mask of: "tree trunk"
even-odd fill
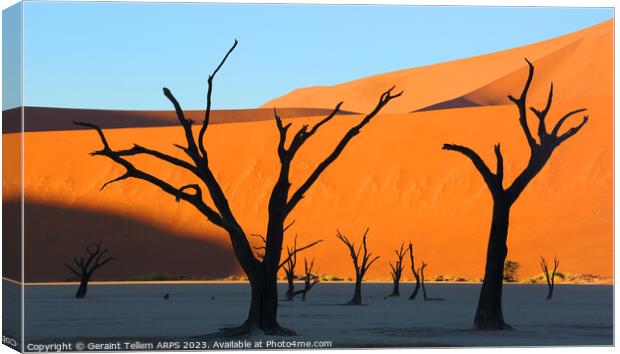
[[[493,330],[510,329],[511,327],[504,322],[502,310],[502,294],[503,272],[504,264],[507,254],[507,245],[506,245],[509,220],[509,216],[511,204],[507,202],[499,200],[494,200],[492,223],[488,245],[485,274],[480,294],[479,301],[474,321],[474,328],[482,330]]]
[[[414,289],[412,293],[409,298],[409,300],[414,300],[416,297],[420,289],[420,281],[419,276],[415,276],[416,284]]]
[[[250,279],[251,293],[251,300],[249,313],[247,318],[243,325],[237,328],[228,328],[223,330],[232,330],[232,334],[238,331],[240,333],[248,333],[261,332],[265,334],[286,335],[292,335],[296,333],[293,331],[280,326],[277,321],[278,297],[277,282],[269,279],[264,273],[257,277],[252,276]]]
[[[238,247],[233,247],[238,261],[248,278],[251,289],[251,294],[250,309],[247,318],[243,324],[237,327],[221,328],[225,335],[235,336],[255,332],[267,334],[284,335],[293,335],[295,332],[280,326],[277,321],[278,298],[277,279],[277,275],[279,267],[279,254],[268,253],[270,247],[274,247],[279,250],[281,249],[281,241],[277,242],[267,243],[265,258],[262,262],[257,261],[252,254],[251,248],[247,245],[242,244]],[[243,240],[241,231],[232,230],[230,233],[233,244],[238,241]]]
[[[554,284],[553,282],[550,286],[549,284],[548,294],[546,298],[546,300],[550,300],[552,298],[554,289]]]
[[[287,273],[286,275],[287,277],[288,287],[285,296],[286,301],[292,301],[294,298],[295,291],[294,290],[294,278],[292,274]]]
[[[87,277],[83,277],[80,282],[80,284],[75,296],[75,298],[83,298],[85,297],[87,293],[87,289],[89,278]]]
[[[400,296],[399,289],[399,285],[400,279],[398,278],[394,278],[393,281],[393,290],[390,296],[393,297],[398,297]]]
[[[361,285],[362,280],[358,277],[356,277],[355,287],[354,291],[354,295],[352,299],[350,300],[348,304],[351,305],[362,305],[361,288],[362,283]]]

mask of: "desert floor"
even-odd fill
[[[279,318],[281,325],[297,330],[298,336],[277,338],[252,336],[249,341],[272,339],[291,341],[332,341],[332,347],[384,347],[407,346],[427,347],[478,346],[613,345],[613,287],[606,285],[557,285],[554,299],[545,301],[546,286],[519,284],[504,286],[504,316],[516,331],[483,332],[471,330],[471,325],[480,284],[427,284],[429,297],[442,297],[445,301],[423,301],[421,296],[413,302],[406,299],[414,285],[409,283],[401,284],[401,298],[384,298],[391,290],[390,283],[367,283],[363,289],[365,306],[343,306],[352,294],[352,283],[321,283],[314,288],[306,301],[280,302]],[[87,299],[73,300],[74,286],[25,286],[26,308],[25,313],[26,343],[47,343],[62,340],[104,343],[120,341],[138,341],[144,343],[164,341],[199,341],[213,349],[216,342],[224,343],[230,339],[206,337],[221,327],[239,325],[246,317],[250,292],[247,284],[142,284],[138,285],[91,285]],[[4,281],[5,294],[19,291],[19,287]],[[18,313],[6,310],[2,313],[6,320]],[[162,299],[165,293],[170,293],[170,300]],[[5,297],[5,310],[10,300]],[[280,285],[283,294],[285,284]]]

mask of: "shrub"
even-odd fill
[[[507,282],[517,282],[518,280],[517,274],[520,266],[521,265],[517,262],[508,259],[505,261],[504,268],[504,281]]]

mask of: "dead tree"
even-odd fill
[[[428,299],[425,287],[425,280],[424,269],[426,268],[427,264],[423,261],[421,261],[421,265],[418,271],[420,275],[421,281],[421,285],[423,293],[423,297],[426,302]]]
[[[402,275],[403,267],[403,260],[404,256],[407,252],[404,247],[404,241],[398,249],[394,250],[397,256],[396,261],[393,265],[390,261],[389,265],[391,270],[391,274],[393,281],[393,292],[388,296],[393,297],[400,297],[399,288],[400,280]]]
[[[295,236],[294,242],[292,247],[287,247],[287,253],[288,257],[281,264],[286,276],[288,285],[286,294],[285,295],[285,299],[288,301],[292,301],[296,295],[294,287],[295,274],[295,270],[297,259],[297,253],[309,248],[323,241],[321,240],[315,241],[307,245],[297,249],[297,236]]]
[[[97,243],[92,243],[86,246],[86,250],[88,254],[86,257],[74,257],[73,260],[74,265],[73,266],[67,263],[63,264],[80,280],[80,284],[74,298],[84,298],[87,293],[88,282],[90,281],[95,271],[111,261],[118,259],[114,257],[105,257],[108,250],[107,248],[101,249],[102,240]]]
[[[534,137],[528,124],[527,113],[527,95],[534,73],[534,66],[526,59],[529,69],[528,77],[520,97],[516,98],[511,95],[507,96],[517,106],[519,113],[519,121],[530,149],[530,156],[526,167],[521,171],[508,188],[504,188],[503,179],[504,172],[503,159],[499,144],[495,145],[496,165],[496,170],[494,174],[478,154],[469,148],[463,146],[451,144],[444,144],[443,149],[459,152],[469,158],[482,176],[491,193],[493,200],[492,220],[488,245],[484,278],[474,321],[474,328],[482,330],[494,330],[511,328],[504,320],[502,310],[502,290],[503,268],[507,253],[507,241],[510,209],[529,183],[541,170],[559,145],[579,132],[588,120],[588,115],[584,116],[581,123],[561,133],[562,127],[568,118],[586,110],[581,108],[570,112],[561,117],[550,132],[546,129],[546,121],[553,99],[553,84],[551,84],[546,105],[542,111],[530,106],[530,109],[538,120],[537,141]]]
[[[287,280],[287,291],[285,295],[285,301],[292,301],[294,297],[295,293],[294,285],[295,275],[296,260],[297,258],[295,254],[293,254],[291,249],[287,247],[288,260],[283,267]]]
[[[360,122],[348,130],[328,156],[317,165],[306,179],[293,190],[289,177],[292,163],[299,149],[323,126],[339,113],[342,102],[338,103],[330,114],[313,125],[305,124],[292,136],[287,136],[292,123],[285,124],[274,109],[275,120],[279,135],[277,146],[280,168],[269,199],[265,252],[262,260],[255,257],[246,233],[235,217],[223,190],[212,169],[204,141],[210,118],[213,80],[237,44],[236,40],[208,79],[207,99],[205,114],[196,139],[192,128],[194,121],[187,119],[181,106],[168,88],[163,88],[163,93],[173,105],[184,135],[185,145],[175,145],[187,156],[183,159],[138,145],[122,150],[112,149],[101,128],[91,123],[76,122],[76,124],[96,130],[104,147],[91,155],[103,156],[124,167],[126,173],[104,184],[103,188],[113,183],[132,178],[148,182],[176,199],[191,204],[209,222],[223,229],[228,233],[235,256],[250,282],[251,294],[250,308],[246,321],[239,327],[223,329],[227,335],[246,333],[254,329],[269,334],[294,334],[294,331],[281,327],[277,320],[278,298],[277,277],[280,266],[285,220],[326,169],[338,158],[350,141],[393,99],[399,97],[402,93],[392,94],[393,87],[383,93],[374,109],[363,117]],[[176,186],[137,167],[127,158],[135,155],[147,155],[190,172],[197,178],[198,182],[180,186]]]
[[[361,290],[363,279],[367,271],[370,267],[379,257],[379,256],[372,257],[372,253],[368,253],[366,241],[367,233],[369,232],[369,228],[367,228],[363,235],[362,242],[360,246],[356,250],[354,242],[352,242],[344,235],[337,230],[337,236],[347,247],[350,253],[355,270],[355,283],[354,294],[351,300],[346,304],[351,305],[361,305],[362,301]]]
[[[287,258],[281,262],[279,269],[280,268],[284,269],[287,280],[287,291],[285,295],[285,301],[291,301],[294,299],[295,295],[294,285],[295,275],[294,271],[296,266],[297,254],[302,251],[314,246],[323,240],[318,240],[297,249],[297,234],[294,239],[293,248],[286,246],[287,252]],[[252,236],[259,237],[265,244],[266,242],[265,237],[259,234],[252,234]],[[259,259],[263,259],[265,254],[258,252],[254,255]],[[254,249],[259,250],[264,250],[266,246],[255,246]],[[293,220],[284,230],[286,231],[294,222]]]
[[[412,293],[409,298],[409,300],[413,300],[416,298],[420,288],[421,283],[419,271],[416,271],[415,265],[415,261],[413,251],[412,243],[410,242],[408,247],[409,251],[410,258],[411,264],[411,269],[414,276],[416,282],[415,287]]]
[[[418,271],[419,275],[420,273],[422,292],[423,290],[423,297],[424,301],[443,301],[446,299],[442,298],[432,298],[427,296],[427,292],[425,286],[425,278],[424,271],[428,264],[423,261],[421,261],[421,266]]]
[[[556,255],[554,258],[554,266],[551,276],[549,273],[548,265],[545,259],[541,256],[541,258],[540,265],[544,273],[547,282],[548,288],[548,293],[546,299],[546,300],[550,300],[552,298],[554,290],[555,282],[555,277],[557,269],[559,265],[559,261]]]
[[[304,258],[304,267],[305,271],[304,280],[304,289],[300,290],[294,292],[293,296],[301,295],[301,300],[304,301],[306,300],[307,294],[314,286],[315,284],[319,282],[319,276],[313,272],[314,262],[314,257],[309,264],[306,258]]]

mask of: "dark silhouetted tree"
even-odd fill
[[[427,264],[423,261],[421,261],[421,265],[418,271],[419,275],[420,273],[422,292],[423,290],[423,297],[426,302],[428,299],[425,287],[425,280],[424,269],[426,268]]]
[[[294,297],[295,293],[294,285],[295,275],[294,273],[296,265],[296,261],[297,257],[287,246],[288,259],[283,266],[284,271],[287,279],[287,291],[285,294],[285,299],[288,301],[292,301]]]
[[[297,248],[297,234],[294,239],[293,247],[286,246],[287,256],[280,264],[280,268],[284,269],[288,287],[285,296],[285,301],[292,301],[296,295],[296,292],[294,288],[295,272],[297,253],[314,246],[323,241],[321,240],[315,241],[309,244],[299,248]],[[266,238],[259,234],[253,234],[251,235],[262,239],[263,245],[259,246],[253,246],[254,249],[260,251],[255,253],[255,257],[261,261],[264,257],[264,253],[259,252],[265,250]],[[294,223],[294,221],[284,228],[284,232],[291,227]]]
[[[403,269],[403,259],[407,251],[404,247],[404,241],[398,249],[394,250],[396,255],[396,261],[393,265],[390,261],[389,265],[391,270],[391,274],[393,282],[393,292],[388,296],[393,297],[400,297],[399,287]]]
[[[309,248],[323,241],[321,240],[315,241],[307,245],[297,249],[297,236],[295,236],[294,242],[292,247],[286,247],[287,251],[287,257],[281,264],[286,276],[288,286],[287,291],[284,298],[288,301],[292,301],[297,294],[296,293],[294,287],[295,274],[295,270],[297,259],[297,253]]]
[[[420,275],[421,281],[421,286],[423,293],[423,297],[424,301],[443,301],[446,299],[442,298],[434,298],[428,297],[427,292],[425,286],[425,276],[424,271],[428,264],[423,261],[421,261],[421,265],[418,271]]]
[[[237,44],[236,40],[207,81],[208,86],[205,116],[195,139],[193,127],[194,121],[186,118],[183,110],[177,100],[169,89],[163,88],[164,94],[173,105],[184,134],[186,146],[174,145],[185,153],[186,158],[182,159],[138,145],[122,150],[113,150],[100,127],[90,123],[76,122],[76,124],[96,130],[104,147],[100,150],[91,155],[103,156],[124,167],[126,172],[122,175],[104,184],[102,188],[116,182],[131,178],[141,180],[149,183],[175,198],[177,202],[184,201],[195,207],[207,221],[222,228],[228,233],[234,254],[249,280],[251,291],[250,309],[246,320],[241,326],[232,328],[223,328],[227,335],[247,333],[255,329],[266,334],[277,334],[292,335],[294,331],[281,327],[277,320],[278,299],[277,278],[280,267],[285,221],[290,214],[321,175],[340,155],[348,144],[392,99],[399,97],[402,93],[392,94],[393,87],[383,93],[374,109],[363,117],[360,122],[348,130],[327,157],[318,164],[304,181],[293,192],[289,176],[293,160],[302,145],[335,116],[339,113],[342,102],[338,103],[330,114],[313,125],[305,124],[292,136],[287,136],[292,123],[285,124],[274,109],[275,120],[279,135],[277,146],[280,168],[268,202],[268,214],[265,251],[263,259],[258,259],[255,255],[244,230],[235,217],[223,190],[212,169],[204,141],[210,118],[213,80]],[[128,158],[137,155],[147,155],[188,171],[197,177],[198,182],[181,186],[175,186],[135,166]],[[205,186],[210,198],[206,199],[203,190]]]
[[[507,259],[505,262],[504,267],[504,282],[517,282],[518,280],[518,276],[517,276],[520,265],[518,262]]]
[[[88,284],[92,277],[95,271],[111,261],[118,259],[114,257],[107,257],[108,248],[101,249],[102,240],[97,243],[94,243],[87,245],[86,250],[88,254],[86,257],[77,257],[73,258],[74,266],[66,263],[64,265],[80,280],[80,284],[74,298],[83,298],[87,295]]]
[[[372,253],[368,252],[366,240],[369,229],[368,227],[363,235],[362,241],[360,245],[356,250],[355,244],[339,231],[337,231],[337,237],[345,244],[349,251],[352,259],[355,271],[355,283],[354,294],[351,300],[346,304],[353,305],[362,305],[362,300],[361,289],[364,276],[370,267],[379,257],[379,256],[372,257]]]
[[[420,288],[421,282],[419,271],[420,270],[416,271],[415,264],[415,259],[414,257],[412,243],[410,242],[408,247],[409,251],[411,265],[411,269],[414,276],[416,282],[415,287],[413,291],[409,297],[409,300],[414,300],[417,296]]]
[[[474,328],[484,330],[494,330],[511,328],[504,320],[502,310],[502,291],[503,267],[507,254],[507,241],[510,209],[532,179],[539,173],[549,159],[556,148],[565,141],[579,132],[588,120],[588,115],[584,116],[581,123],[561,133],[562,127],[568,118],[586,110],[578,109],[570,112],[561,117],[550,132],[547,129],[547,116],[550,110],[553,98],[553,84],[551,84],[546,105],[542,111],[530,106],[530,109],[538,120],[537,141],[534,137],[528,123],[527,114],[528,110],[526,101],[528,92],[534,73],[534,66],[526,59],[529,69],[528,77],[520,97],[516,98],[510,95],[509,99],[517,106],[519,113],[519,121],[530,149],[530,155],[527,165],[517,176],[508,188],[504,188],[503,178],[504,174],[503,157],[498,143],[495,147],[496,163],[496,170],[494,174],[478,154],[469,148],[463,146],[451,144],[444,144],[443,149],[459,152],[469,158],[482,176],[491,193],[493,200],[492,220],[487,252],[485,273],[474,322]]]
[[[554,267],[550,276],[549,271],[548,265],[545,259],[541,255],[540,265],[544,273],[547,282],[548,288],[548,292],[546,300],[550,300],[553,295],[555,283],[555,277],[557,269],[559,265],[559,260],[556,255],[554,258]]]
[[[314,257],[309,264],[307,260],[308,259],[304,258],[304,267],[305,271],[304,276],[304,289],[300,290],[294,292],[294,296],[301,295],[301,300],[304,301],[306,300],[307,294],[314,286],[316,284],[319,282],[319,275],[313,272],[314,262]]]

